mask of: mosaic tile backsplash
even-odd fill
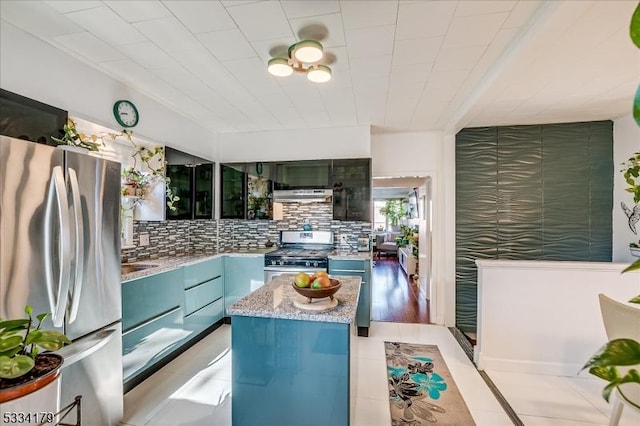
[[[341,249],[355,248],[358,236],[364,234],[371,237],[372,222],[338,221],[333,219],[332,205],[323,203],[288,203],[283,205],[283,220],[238,220],[234,219],[167,221],[157,222],[135,221],[133,243],[137,247],[122,249],[122,262],[130,262],[186,254],[216,253],[222,251],[264,248],[269,241],[277,245],[280,231],[285,230],[301,230],[305,223],[309,223],[313,230],[334,231],[335,247]],[[140,234],[149,233],[150,244],[143,247],[139,246]],[[346,235],[346,242],[339,244],[341,235]]]

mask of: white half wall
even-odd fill
[[[257,132],[227,133],[219,135],[219,162],[272,161],[305,160],[347,158],[371,158],[370,126],[354,126],[352,127],[343,127],[308,129],[297,129]]]
[[[616,262],[630,262],[635,259],[629,252],[629,242],[637,242],[640,238],[640,223],[636,224],[637,235],[632,232],[628,224],[628,219],[621,207],[622,201],[632,210],[634,205],[632,194],[624,190],[627,186],[621,171],[621,164],[631,157],[634,153],[640,151],[640,127],[636,123],[631,114],[613,120],[614,144],[614,150],[613,154],[614,164],[613,222],[613,244],[612,259]]]
[[[432,258],[432,284],[429,290],[431,322],[453,326],[455,319],[455,288],[447,290],[448,285],[455,285],[455,267],[452,273],[453,279],[446,278],[449,274],[446,269],[447,239],[455,237],[455,229],[452,237],[447,234],[446,226],[448,205],[455,205],[455,192],[446,191],[446,176],[455,175],[455,156],[450,158],[446,157],[445,137],[442,131],[432,131],[430,132],[375,134],[371,136],[372,174],[374,178],[406,177],[419,176],[432,178],[433,213]],[[425,245],[420,244],[420,256],[426,256]]]
[[[7,90],[68,111],[72,115],[111,128],[120,128],[112,114],[113,103],[120,99],[128,99],[134,102],[140,112],[140,122],[133,130],[134,134],[157,143],[174,147],[207,158],[214,158],[216,133],[209,130],[167,108],[154,100],[74,58],[35,37],[28,34],[5,21],[0,21],[0,87]]]
[[[478,269],[478,330],[475,357],[479,369],[512,372],[569,376],[575,376],[586,362],[607,340],[599,307],[598,294],[602,293],[623,303],[640,293],[640,273],[621,273],[628,263],[538,261],[477,260]]]

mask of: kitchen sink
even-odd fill
[[[126,264],[121,264],[121,270],[122,274],[126,274],[143,270],[151,268],[158,266],[158,265],[153,264],[131,263],[124,263]]]

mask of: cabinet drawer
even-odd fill
[[[219,320],[223,318],[224,303],[223,299],[218,299],[217,301],[213,302],[186,316],[184,320],[185,328],[186,329],[198,332],[207,328]]]
[[[126,282],[122,284],[122,324],[125,331],[131,328],[139,325],[154,317],[175,307],[177,301],[181,300],[183,290],[182,281],[182,269],[174,270]]]
[[[199,284],[221,276],[223,271],[223,265],[222,258],[216,258],[184,267],[184,288],[187,289]]]
[[[365,273],[368,269],[368,260],[333,260],[329,259],[329,272],[334,274],[339,275],[344,271],[356,271],[361,273]],[[336,272],[330,272],[335,270]]]
[[[185,290],[185,314],[188,315],[218,299],[222,298],[223,294],[223,286],[222,277],[219,277],[205,282]]]
[[[123,363],[123,378],[125,382],[139,373],[153,366],[158,360],[160,354],[166,354],[182,344],[191,333],[183,331],[183,311],[178,305],[174,308],[123,333],[122,337]]]

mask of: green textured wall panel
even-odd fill
[[[611,215],[613,199],[613,130],[611,121],[464,129],[456,135],[456,324],[462,330],[475,331],[477,312],[477,280],[476,259],[568,260],[595,261],[610,261],[612,237]]]

